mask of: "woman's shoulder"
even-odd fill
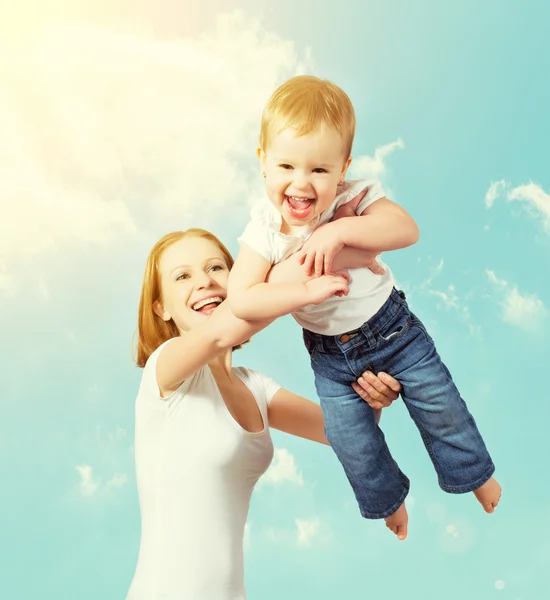
[[[160,354],[165,347],[176,339],[176,336],[165,341],[153,351],[147,360],[143,368],[142,380],[146,378],[149,373],[154,373],[156,378],[156,365]]]
[[[173,392],[168,396],[162,396],[158,385],[156,369],[158,359],[163,349],[177,338],[175,337],[164,342],[155,350],[151,354],[145,364],[142,375],[138,396],[138,400],[141,398],[165,404],[184,394],[191,384],[198,378],[200,378],[205,368],[203,367],[185,381]]]
[[[246,380],[257,381],[255,382],[261,381],[266,376],[259,371],[242,366],[233,366],[232,370],[242,379]]]

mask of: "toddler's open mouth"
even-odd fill
[[[307,218],[313,210],[315,200],[314,198],[298,197],[285,195],[284,200],[289,215],[294,218],[301,219]]]

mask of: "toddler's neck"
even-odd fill
[[[280,229],[280,233],[291,236],[298,236],[314,228],[317,219],[314,220],[304,225],[300,226],[294,226],[290,225],[282,218]]]

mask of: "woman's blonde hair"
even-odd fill
[[[301,75],[292,78],[280,86],[272,95],[265,106],[262,117],[260,135],[260,146],[265,153],[273,137],[282,131],[290,127],[296,128],[298,136],[305,135],[324,126],[331,127],[341,135],[344,143],[345,161],[350,157],[355,133],[356,121],[354,109],[350,99],[344,91],[330,81],[307,75]]]
[[[188,237],[197,237],[206,239],[216,244],[224,256],[228,270],[232,268],[234,261],[228,250],[215,235],[203,229],[193,228],[183,231],[178,231],[166,234],[154,245],[148,256],[144,273],[138,312],[138,325],[135,361],[138,367],[144,367],[150,355],[163,343],[169,339],[180,335],[176,325],[173,320],[165,321],[157,315],[154,309],[155,303],[161,299],[161,285],[159,269],[159,263],[166,249],[176,242]]]

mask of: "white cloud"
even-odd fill
[[[127,476],[124,474],[115,473],[109,480],[106,484],[106,489],[115,488],[120,488],[124,486],[127,482]]]
[[[445,529],[447,533],[455,538],[459,537],[459,533],[456,528],[454,524],[448,524]]]
[[[451,523],[447,524],[441,533],[440,538],[440,546],[444,551],[452,554],[465,552],[471,548],[475,542],[476,532],[472,524],[467,519],[458,519]]]
[[[428,287],[432,284],[433,280],[437,278],[439,276],[443,269],[444,265],[444,260],[445,259],[441,258],[437,266],[433,269],[431,275],[420,285],[421,289],[424,289]]]
[[[518,201],[524,202],[527,209],[531,214],[537,218],[542,218],[543,225],[547,233],[550,234],[550,194],[548,194],[538,185],[531,183],[513,188],[508,194],[508,199]]]
[[[543,302],[534,294],[521,294],[516,285],[510,284],[504,279],[499,279],[493,271],[487,270],[486,272],[489,279],[498,289],[501,297],[499,303],[501,307],[501,316],[504,321],[510,324],[531,332],[535,332],[543,327],[548,316],[548,311]]]
[[[108,444],[116,444],[119,442],[123,442],[127,439],[128,435],[127,430],[120,426],[118,424],[115,429],[110,431],[105,429],[102,425],[97,425],[95,430],[96,438],[97,442],[105,447]]]
[[[304,67],[292,43],[278,37],[241,12],[217,18],[211,34],[164,41],[140,34],[74,26],[45,30],[20,44],[18,52],[9,53],[0,73],[0,256],[30,256],[68,243],[103,244],[119,237],[202,224],[247,207],[250,196],[262,188],[255,159],[260,112],[271,91],[283,80]],[[5,273],[0,272],[0,290],[7,286]]]
[[[88,465],[75,466],[80,476],[79,488],[82,495],[86,497],[90,497],[94,495],[98,490],[99,484],[94,478],[93,471],[92,467]]]
[[[332,535],[328,527],[317,518],[305,519],[296,518],[294,521],[295,528],[291,530],[289,529],[282,529],[271,526],[264,529],[263,534],[270,542],[292,546],[296,546],[304,548],[310,547],[314,541],[316,546],[329,544],[332,539]]]
[[[486,270],[487,275],[490,281],[496,285],[503,287],[507,287],[509,283],[505,280],[497,278],[496,274],[491,270]]]
[[[508,184],[505,180],[498,180],[500,181],[492,182],[485,196],[485,203],[487,208],[491,208],[495,200],[501,196],[504,192]]]
[[[94,475],[93,468],[88,465],[80,465],[75,467],[80,476],[79,487],[80,493],[85,497],[92,497],[103,491],[107,492],[113,489],[118,489],[124,486],[127,482],[127,476],[124,474],[116,473],[104,484]]]
[[[459,300],[457,295],[456,295],[454,286],[451,283],[448,287],[447,292],[443,292],[435,290],[429,290],[428,293],[438,298],[449,308],[460,309]]]
[[[275,456],[271,465],[260,480],[260,484],[272,483],[276,485],[285,482],[289,482],[298,485],[303,485],[303,478],[301,472],[298,471],[294,456],[288,450],[281,448],[275,450]]]
[[[319,519],[304,520],[302,519],[296,519],[295,522],[297,529],[297,541],[298,545],[303,546],[309,546],[312,540],[317,534],[319,530],[320,524]]]
[[[547,316],[547,310],[542,301],[534,294],[521,294],[515,286],[509,290],[502,305],[503,311],[503,319],[507,322],[514,325],[528,329],[532,329],[542,324]]]
[[[528,213],[535,218],[541,218],[543,226],[547,233],[550,234],[550,194],[546,193],[542,187],[532,182],[511,188],[511,184],[504,180],[500,180],[495,182],[492,182],[485,195],[485,203],[487,208],[491,208],[497,198],[501,197],[505,194],[508,201],[518,201],[524,203],[524,206]]]
[[[119,426],[117,426],[116,430],[113,432],[108,432],[107,435],[107,439],[110,441],[116,441],[125,440],[127,437],[127,431],[123,428]]]
[[[379,147],[375,149],[374,157],[366,156],[360,156],[354,159],[350,168],[350,174],[355,177],[365,177],[380,178],[384,176],[386,172],[386,166],[385,161],[397,148],[404,149],[404,143],[401,138],[395,141]]]
[[[462,320],[467,324],[469,333],[481,340],[481,330],[479,326],[474,324],[468,304],[468,293],[461,299],[457,293],[454,284],[449,284],[445,290],[430,289],[434,280],[440,276],[444,266],[444,260],[443,257],[432,271],[429,277],[420,285],[420,289],[425,291],[428,295],[433,296],[439,299],[443,306],[458,312]]]

